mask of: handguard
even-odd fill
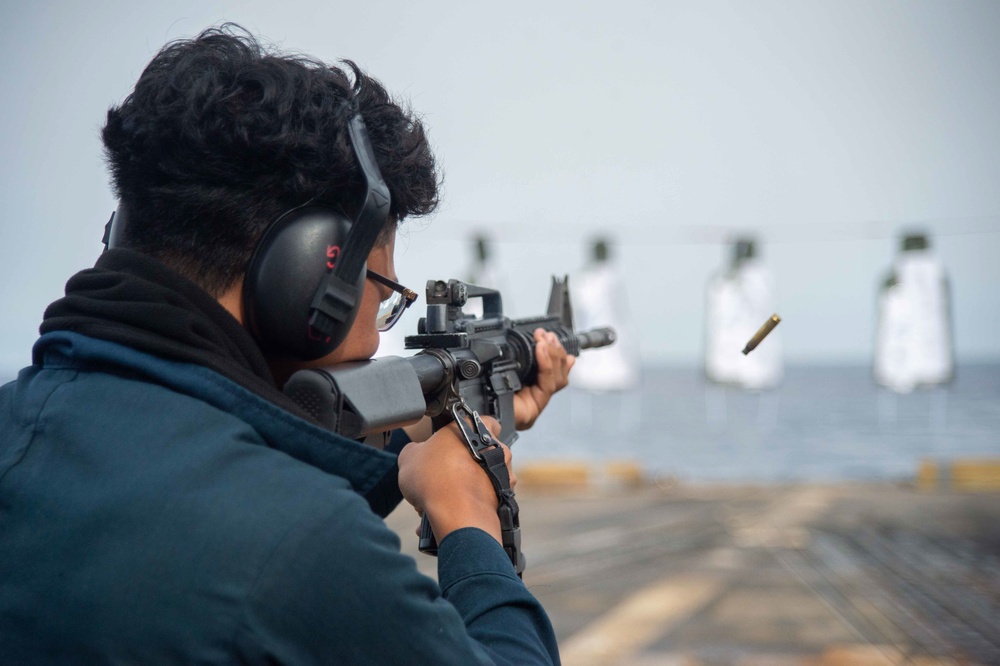
[[[484,470],[491,482],[498,497],[498,513],[501,529],[502,546],[514,565],[516,573],[520,578],[525,566],[525,559],[521,547],[521,537],[519,523],[519,510],[511,484],[509,471],[500,441],[491,434],[477,412],[462,401],[454,404],[450,411],[464,441],[468,447],[471,455]],[[438,546],[426,515],[421,520],[419,546],[421,552],[437,554]]]

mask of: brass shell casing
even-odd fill
[[[742,352],[745,355],[757,347],[762,340],[774,329],[782,319],[775,313],[765,322],[745,346]]]

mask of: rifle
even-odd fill
[[[284,392],[326,428],[353,439],[416,423],[425,415],[432,417],[435,429],[454,419],[472,455],[488,474],[498,495],[503,544],[519,576],[525,565],[521,551],[518,512],[501,453],[479,416],[490,415],[501,424],[499,439],[509,447],[517,438],[514,420],[514,393],[538,378],[533,333],[538,328],[553,332],[570,355],[578,355],[581,350],[611,345],[617,336],[612,328],[599,328],[583,333],[574,333],[568,279],[553,278],[547,314],[512,320],[503,315],[500,292],[454,280],[429,280],[426,285],[427,315],[418,322],[418,335],[405,337],[405,348],[422,350],[411,357],[388,357],[297,371],[285,385]],[[437,545],[425,515],[421,524],[420,551],[436,554]],[[479,318],[461,311],[470,298],[482,298],[483,316]]]

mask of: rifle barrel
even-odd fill
[[[601,328],[596,328],[586,332],[576,334],[580,349],[586,349],[603,347],[613,344],[617,338],[615,330],[611,327],[603,327]]]

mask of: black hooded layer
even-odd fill
[[[163,358],[205,366],[265,399],[303,418],[313,420],[278,389],[263,354],[246,329],[217,301],[197,285],[149,256],[125,249],[112,249],[102,254],[93,268],[80,271],[67,282],[64,297],[52,303],[45,312],[40,333],[65,330],[117,343]]]

